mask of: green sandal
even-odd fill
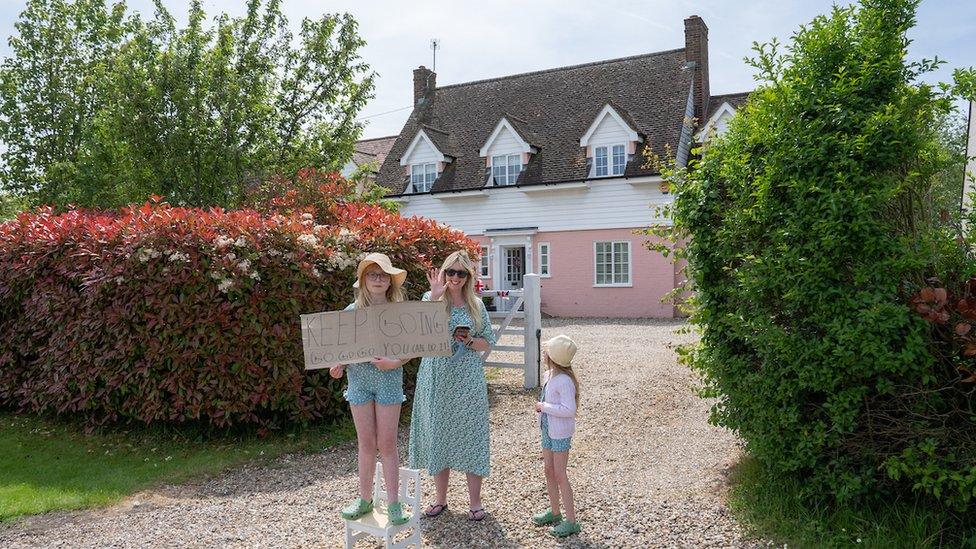
[[[581,531],[580,523],[576,522],[563,521],[554,527],[549,529],[549,533],[554,536],[560,538],[572,535],[577,534]]]
[[[368,501],[359,497],[358,499],[346,507],[342,509],[341,514],[342,518],[349,520],[354,520],[359,518],[373,510],[373,504],[372,499]]]
[[[388,505],[387,510],[390,523],[397,525],[404,524],[410,520],[410,515],[403,513],[402,503],[398,502],[393,502]]]
[[[544,511],[533,515],[531,519],[534,524],[538,526],[543,526],[551,524],[557,524],[561,522],[562,518],[561,514],[553,514],[550,507]]]

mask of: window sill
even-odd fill
[[[591,287],[596,288],[626,288],[633,287],[632,282],[627,284],[595,284]]]
[[[546,274],[544,275],[539,275],[540,278],[545,279],[551,278],[552,275],[550,274]]]

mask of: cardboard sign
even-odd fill
[[[301,315],[302,338],[306,370],[324,368],[337,363],[346,364],[370,361],[375,356],[397,359],[412,358],[422,356],[451,356],[451,343],[448,328],[448,315],[443,302],[420,302],[412,301],[371,306],[361,309]]]

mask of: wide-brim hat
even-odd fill
[[[549,340],[545,344],[546,352],[550,359],[557,364],[564,367],[571,367],[572,361],[577,351],[577,346],[573,340],[565,335],[558,335]]]
[[[407,276],[407,271],[394,267],[387,255],[380,253],[369,253],[359,262],[357,270],[356,280],[352,287],[359,288],[359,282],[367,268],[371,265],[378,265],[383,271],[391,276],[391,285],[396,288],[402,286]]]

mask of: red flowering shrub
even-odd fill
[[[319,209],[296,205],[290,214],[191,209],[153,203],[108,214],[72,211],[57,215],[47,209],[0,224],[0,402],[0,407],[83,416],[92,424],[120,420],[184,422],[198,419],[220,426],[247,423],[266,426],[333,416],[343,410],[339,381],[332,380],[326,371],[304,372],[299,314],[341,308],[351,301],[355,266],[361,252],[382,251],[410,270],[410,297],[417,298],[426,285],[423,270],[461,245],[474,252],[476,245],[462,234],[421,218],[404,219],[379,207],[334,200]],[[334,223],[317,223],[316,217],[330,217]]]

